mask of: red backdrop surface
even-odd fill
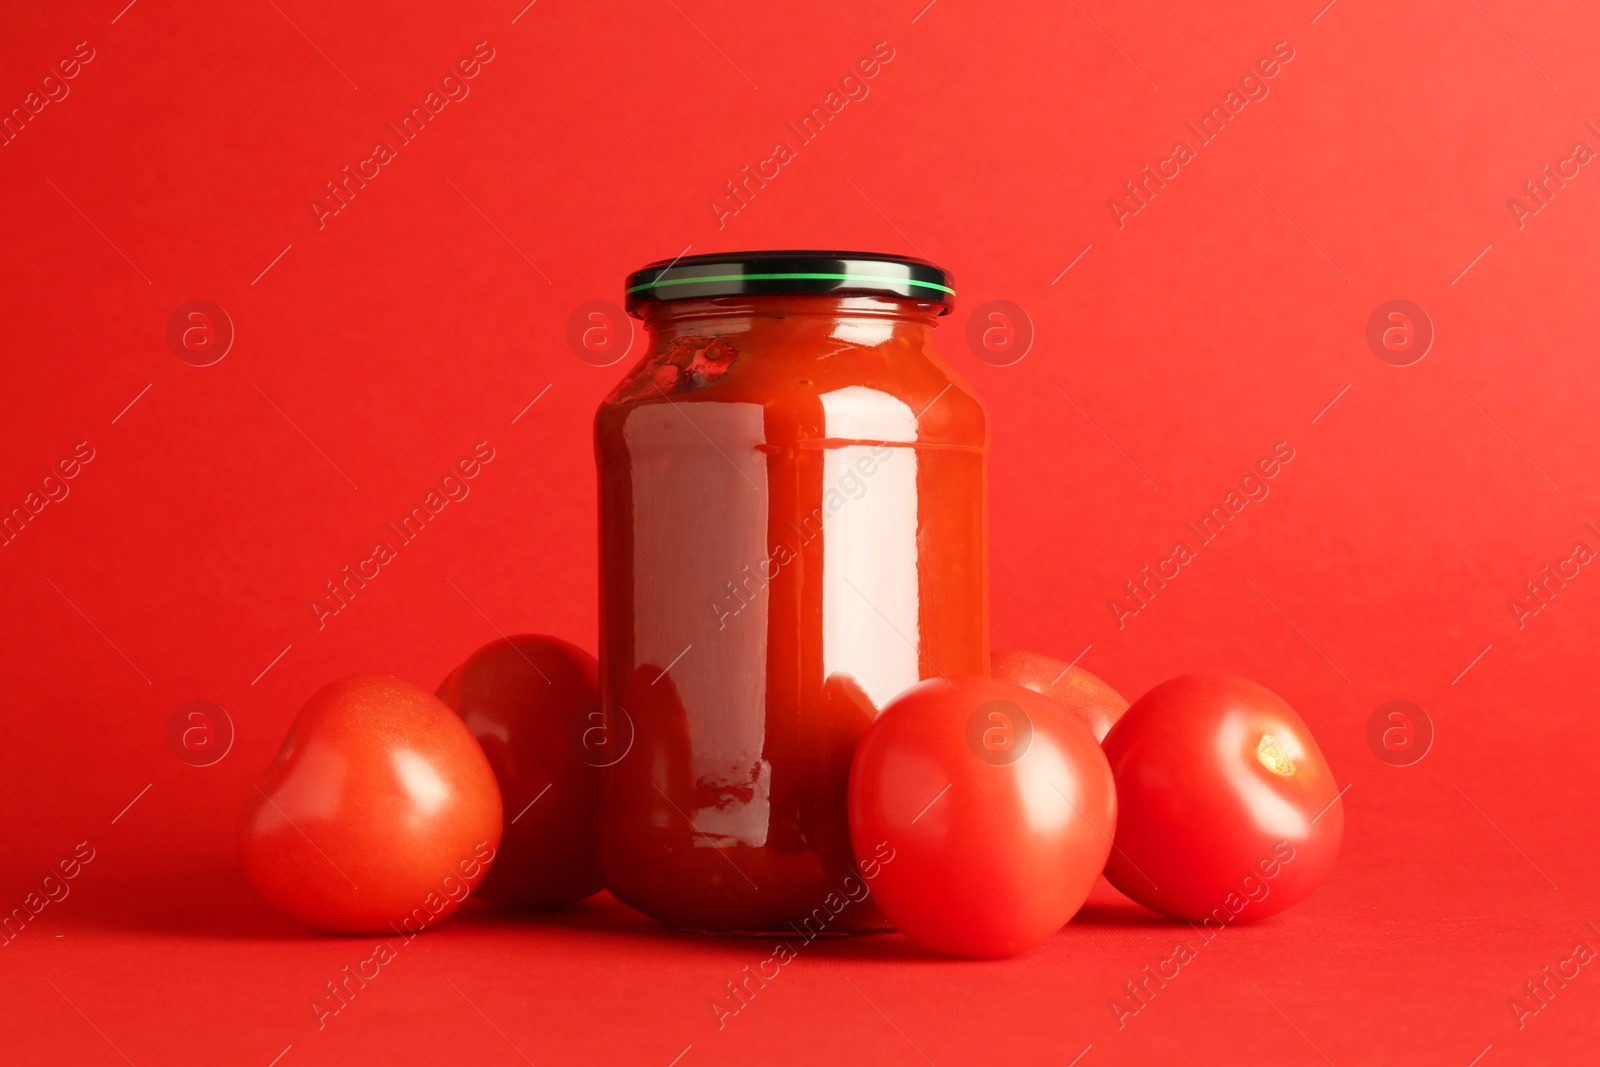
[[[1549,1063],[1593,1056],[1600,973],[1568,961],[1600,949],[1595,642],[1600,586],[1573,546],[1600,547],[1597,247],[1600,8],[1487,0],[1182,5],[835,3],[762,8],[722,1],[413,5],[99,3],[9,6],[0,17],[5,334],[0,503],[9,514],[76,448],[93,454],[0,551],[4,603],[0,909],[18,907],[82,841],[95,857],[0,953],[0,1060],[9,1063],[745,1063]],[[709,1003],[770,945],[673,934],[602,896],[565,915],[509,916],[475,905],[410,946],[319,1029],[311,1002],[373,942],[315,935],[272,913],[243,883],[231,836],[239,805],[307,694],[334,675],[387,671],[429,687],[499,627],[594,643],[596,538],[590,415],[621,367],[593,367],[568,346],[568,317],[587,300],[618,300],[624,271],[680,250],[854,246],[925,255],[955,272],[960,306],[940,332],[943,352],[991,412],[992,612],[996,644],[1075,658],[1132,696],[1176,672],[1214,668],[1258,678],[1303,713],[1348,790],[1345,852],[1318,895],[1279,918],[1207,941],[1104,890],[1061,934],[1021,958],[984,964],[931,959],[897,936],[812,944],[720,1028]],[[309,604],[480,440],[497,458],[399,559],[321,626]],[[1295,457],[1199,556],[1140,604],[1125,590],[1280,441]],[[168,718],[193,698],[225,707],[237,735],[221,763],[194,768],[168,749]],[[1394,767],[1368,741],[1368,718],[1392,698],[1420,705],[1436,736],[1420,763]],[[1034,339],[1021,361],[997,367],[967,343],[973,309],[996,299],[1024,308]],[[175,310],[211,300],[232,322],[232,347],[210,367],[167,335]],[[1434,337],[1420,362],[1368,343],[1368,318],[1396,298],[1420,306]],[[880,41],[893,55],[809,144],[785,126],[820,104]],[[1181,941],[1197,958],[1139,1003],[1125,989]],[[784,140],[795,156],[739,203],[724,188]],[[433,91],[444,104],[412,141],[390,129]],[[1229,121],[1208,143],[1188,127],[1219,105]],[[440,84],[476,48],[476,76]]]

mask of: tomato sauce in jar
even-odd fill
[[[855,867],[847,828],[846,785],[855,741],[880,708],[910,684],[932,676],[987,672],[986,427],[982,406],[932,350],[932,333],[954,297],[945,273],[920,259],[841,252],[759,252],[689,257],[651,265],[629,276],[628,309],[645,323],[648,351],[599,407],[595,426],[600,495],[602,584],[601,687],[607,728],[629,747],[605,772],[601,859],[607,886],[621,901],[677,927],[702,931],[842,933],[886,928],[870,897],[870,879]],[[892,843],[866,842],[862,851],[892,863]]]

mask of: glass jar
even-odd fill
[[[702,931],[840,933],[887,928],[852,857],[846,811],[848,769],[857,738],[883,705],[912,683],[933,676],[988,672],[985,427],[983,407],[933,351],[932,333],[954,296],[943,271],[919,259],[840,252],[762,252],[684,258],[647,267],[629,277],[628,310],[643,320],[649,349],[598,409],[596,420],[602,567],[601,687],[606,724],[627,754],[605,770],[602,861],[607,887],[623,902],[677,927]]]

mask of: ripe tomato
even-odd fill
[[[500,796],[487,758],[460,719],[432,694],[390,676],[350,676],[318,690],[301,709],[272,765],[256,780],[241,819],[240,846],[245,873],[265,899],[285,914],[322,929],[347,933],[418,932],[452,912],[482,879],[502,836]]]
[[[1128,709],[1128,702],[1111,686],[1088,671],[1040,654],[1020,651],[997,651],[991,655],[991,677],[1027,688],[1047,696],[1072,712],[1091,729],[1097,741],[1103,741],[1110,728]]]
[[[507,823],[494,866],[476,893],[479,898],[513,906],[534,907],[570,904],[602,889],[598,850],[600,779],[599,761],[581,759],[573,728],[588,726],[584,713],[598,707],[596,658],[573,644],[544,635],[516,635],[481,647],[451,673],[439,687],[438,696],[457,712],[481,745],[498,781]]]
[[[1257,920],[1276,913],[1307,897],[1335,863],[1345,820],[1334,775],[1302,719],[1280,697],[1252,681],[1224,675],[1196,674],[1166,680],[1138,699],[1105,738],[1104,747],[1115,776],[1120,816],[1106,876],[1117,889],[1145,906],[1169,915],[1224,924]]]
[[[1089,730],[1067,710],[1033,691],[985,677],[959,676],[920,682],[893,700],[866,730],[856,750],[849,780],[850,837],[862,873],[884,915],[913,941],[935,951],[957,956],[998,957],[1018,953],[1057,932],[1080,908],[1105,864],[1116,822],[1116,801],[1109,765]]]

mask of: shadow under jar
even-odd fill
[[[982,406],[932,350],[932,333],[954,296],[944,272],[922,260],[848,252],[758,252],[692,257],[651,265],[629,276],[628,310],[643,320],[649,349],[601,405],[596,417],[602,568],[601,688],[606,730],[618,758],[605,769],[601,852],[606,885],[623,902],[679,928],[714,932],[832,934],[888,929],[852,856],[845,808],[849,767],[856,741],[884,703],[928,676],[987,672],[986,427]],[[864,842],[863,854],[892,857],[892,843]]]

